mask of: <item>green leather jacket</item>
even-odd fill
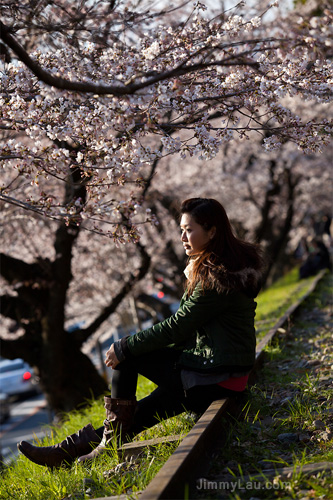
[[[206,372],[219,372],[229,368],[234,371],[251,368],[255,360],[255,352],[256,340],[254,322],[256,303],[254,299],[255,293],[251,293],[238,287],[218,292],[214,289],[203,292],[199,284],[191,296],[187,297],[185,293],[182,297],[179,308],[176,313],[167,319],[145,330],[139,332],[127,338],[126,342],[130,355],[136,356],[168,346],[182,350],[179,360],[180,365],[191,370]]]

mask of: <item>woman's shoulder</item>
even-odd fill
[[[261,287],[262,281],[262,270],[257,270],[251,267],[247,267],[235,271],[229,270],[222,264],[212,266],[209,270],[209,277],[210,287],[220,293],[228,291],[240,291],[252,297],[256,297]]]

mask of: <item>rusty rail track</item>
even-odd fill
[[[209,459],[209,454],[213,448],[221,431],[221,417],[235,411],[234,402],[227,398],[213,402],[189,432],[182,440],[178,447],[165,463],[144,491],[135,495],[123,495],[115,497],[104,497],[104,500],[139,498],[143,500],[167,500],[188,498],[189,485],[207,470]],[[291,316],[314,290],[327,271],[322,270],[313,280],[310,286],[304,294],[290,306],[258,344],[256,350],[256,359],[254,368],[251,374],[250,381],[254,379],[255,373],[260,367],[264,361],[265,349],[276,335],[281,327],[289,320]],[[135,443],[130,443],[130,447],[135,447]],[[163,438],[167,441],[173,440],[171,438]],[[139,442],[142,447],[145,442]],[[102,500],[101,497],[93,500]],[[179,435],[174,437],[179,440]]]

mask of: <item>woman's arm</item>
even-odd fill
[[[197,286],[192,295],[185,301],[174,315],[148,329],[139,332],[127,338],[125,346],[124,339],[121,345],[123,353],[127,359],[128,355],[135,356],[162,348],[172,344],[182,344],[189,338],[194,335],[196,330],[212,319],[215,316],[219,315],[225,308],[223,296],[215,291],[206,291],[203,295],[201,287]]]

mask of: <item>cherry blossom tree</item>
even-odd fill
[[[27,248],[18,255],[4,248],[2,274],[11,287],[4,295],[5,316],[17,321],[19,311],[20,335],[3,342],[3,353],[8,357],[22,356],[37,368],[51,406],[56,410],[66,410],[79,404],[92,390],[97,395],[107,388],[82,351],[82,344],[94,334],[132,289],[147,273],[157,245],[153,240],[159,230],[163,235],[163,217],[157,227],[155,214],[172,213],[175,184],[183,182],[186,168],[191,170],[196,162],[206,162],[207,175],[197,177],[206,181],[205,193],[210,192],[208,178],[214,180],[219,158],[228,159],[240,140],[247,159],[241,168],[235,162],[229,173],[241,185],[258,223],[252,230],[257,239],[268,240],[272,209],[271,199],[284,189],[291,208],[300,179],[288,154],[288,146],[306,156],[317,155],[328,145],[330,130],[325,111],[330,98],[329,36],[329,9],[323,9],[315,17],[273,16],[276,6],[262,3],[258,13],[240,3],[227,12],[207,10],[204,4],[185,2],[177,6],[158,10],[143,2],[80,2],[80,9],[67,0],[32,2],[25,0],[18,5],[8,0],[0,6],[2,15],[1,32],[3,60],[1,102],[3,141],[0,158],[3,174],[0,197],[14,227],[30,214],[28,227],[38,227],[44,240],[53,236],[53,243],[34,260]],[[106,249],[112,254],[113,286],[101,299],[84,326],[69,335],[67,329],[72,304],[68,296],[82,278],[82,263],[78,264],[91,247],[103,255]],[[176,267],[183,261],[171,237],[163,255]],[[244,172],[254,163],[257,171],[265,166],[262,183],[253,186]],[[284,232],[288,234],[292,226],[293,213],[286,213]],[[119,245],[134,242],[115,255],[108,242]],[[167,176],[165,172],[170,158],[178,173]],[[283,162],[275,150],[286,150]],[[127,254],[132,264],[124,270]],[[165,189],[156,189],[156,178]],[[269,189],[260,190],[260,186],[269,183]],[[14,228],[5,230],[14,236]],[[100,237],[109,244],[98,243]],[[186,185],[179,192],[186,194]]]

